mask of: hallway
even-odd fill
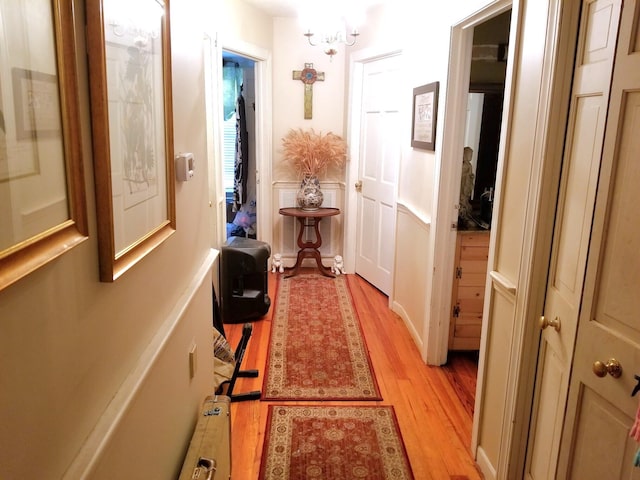
[[[435,479],[480,479],[469,450],[471,436],[477,368],[477,358],[474,354],[458,353],[444,367],[432,367],[424,364],[414,343],[400,318],[387,308],[388,298],[357,275],[349,275],[348,279],[355,306],[359,315],[375,372],[384,400],[379,404],[394,405],[415,478],[420,480]],[[231,404],[233,480],[253,480],[258,479],[268,402],[250,401]],[[243,363],[243,369],[258,368],[261,375],[256,379],[239,379],[234,390],[238,392],[261,389],[271,323],[273,304],[268,314],[253,323],[253,331]],[[224,325],[230,344],[235,347],[241,335],[242,323]],[[277,274],[269,274],[269,295],[275,303],[278,280]]]

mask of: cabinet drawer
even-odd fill
[[[465,286],[460,283],[458,287],[458,294],[457,296],[458,300],[478,300],[483,301],[485,288],[484,284],[478,285]]]
[[[458,263],[458,265],[462,270],[463,275],[470,274],[480,274],[485,275],[487,270],[487,258],[481,259],[477,259],[461,258]]]
[[[460,260],[484,260],[485,264],[488,258],[488,245],[484,246],[467,246],[461,245],[460,254]]]
[[[469,246],[477,246],[488,247],[489,245],[490,236],[488,231],[484,231],[480,232],[476,232],[470,233],[465,232],[459,233],[460,239],[460,243],[462,247]]]
[[[461,325],[458,323],[456,323],[454,337],[459,338],[470,338],[475,337],[480,338],[481,330],[481,325]]]
[[[484,294],[487,277],[487,265],[490,237],[490,233],[485,231],[477,232],[458,232],[458,242],[456,250],[456,269],[453,287],[452,304],[452,315],[450,323],[449,346],[450,350],[475,350],[479,348],[482,323],[482,315],[484,303]]]
[[[479,335],[476,337],[453,337],[450,344],[450,350],[463,350],[467,351],[472,350],[479,350],[480,346],[480,337]]]

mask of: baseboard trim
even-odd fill
[[[497,477],[497,473],[486,454],[486,453],[482,447],[479,447],[476,452],[476,460],[477,464],[481,471],[484,476],[485,480],[495,480]]]
[[[417,346],[419,351],[423,351],[423,343],[422,339],[415,328],[408,314],[404,308],[399,303],[394,301],[392,304],[392,310],[399,315]]]

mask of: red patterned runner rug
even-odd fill
[[[269,410],[259,480],[306,480],[361,479],[373,480],[414,479],[392,406],[292,406],[270,405]]]
[[[309,400],[313,401],[332,400],[382,400],[375,378],[357,314],[353,305],[345,276],[330,278],[315,274],[302,274],[286,279],[280,279],[275,306],[263,391],[262,400]]]

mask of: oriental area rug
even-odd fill
[[[399,431],[394,410],[392,406],[292,406],[270,405],[260,471],[259,480],[315,480],[359,479],[378,480],[414,479]]]
[[[345,276],[331,278],[316,274],[301,274],[294,277],[280,279],[276,299],[262,396],[263,400],[319,401],[328,400],[381,400],[380,392],[374,375],[367,349]]]

